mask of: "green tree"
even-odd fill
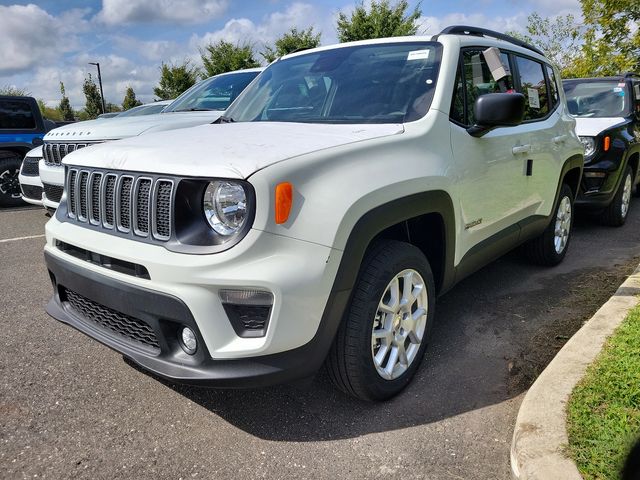
[[[180,64],[168,64],[162,63],[160,68],[161,74],[158,86],[154,88],[154,94],[162,100],[174,99],[189,88],[195,84],[198,76],[198,70],[192,65],[190,61],[186,60]]]
[[[199,49],[204,67],[203,78],[205,78],[227,72],[242,69],[258,67],[259,63],[254,57],[253,48],[248,44],[235,44],[221,40],[216,43],[211,43],[203,49]]]
[[[526,33],[522,34],[518,32],[508,32],[508,34],[534,45],[541,49],[545,54],[561,71],[563,77],[573,70],[576,61],[581,54],[580,48],[584,40],[581,28],[576,22],[574,16],[570,14],[553,18],[543,17],[535,12],[527,17]]]
[[[413,12],[407,15],[408,4],[407,0],[402,0],[391,6],[388,0],[372,0],[368,12],[362,0],[349,16],[343,12],[339,13],[336,27],[339,41],[342,42],[398,36],[415,35],[418,29],[417,21],[422,14],[419,4]]]
[[[60,114],[61,119],[65,121],[73,121],[75,118],[75,116],[68,97],[67,98],[65,88],[63,82],[60,82],[60,90],[62,98],[58,107],[58,110]]]
[[[576,63],[575,73],[580,76],[603,75],[613,75],[632,70],[636,71],[640,70],[640,30],[637,26],[640,22],[640,2],[636,0],[581,0],[582,12],[586,28],[585,39],[582,50],[583,54],[581,59]]]
[[[320,43],[321,33],[314,33],[314,28],[310,27],[304,30],[299,30],[294,27],[285,33],[275,41],[275,46],[266,45],[264,51],[259,54],[268,62],[271,63],[277,58],[295,51],[303,49],[316,48]]]
[[[87,119],[95,119],[99,114],[103,113],[102,108],[101,97],[98,88],[91,75],[92,74],[88,74],[83,83],[83,90],[86,100],[84,111],[86,115]]]
[[[54,108],[48,107],[45,103],[43,99],[37,99],[38,106],[43,117],[55,121],[62,121],[63,119],[61,114],[58,108]]]
[[[138,106],[143,104],[137,99],[134,91],[132,87],[128,85],[126,92],[122,105],[123,110],[125,111],[137,106]]]
[[[0,95],[15,96],[30,96],[32,92],[30,92],[25,89],[16,87],[12,85],[5,85],[0,88]]]
[[[111,113],[115,112],[119,112],[123,111],[122,107],[119,105],[113,103],[107,102],[106,105],[106,112]]]

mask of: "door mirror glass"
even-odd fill
[[[474,112],[475,124],[467,129],[468,133],[473,136],[479,137],[485,134],[494,128],[516,126],[522,123],[523,118],[525,111],[525,96],[519,93],[492,93],[483,95],[477,98],[474,104]]]

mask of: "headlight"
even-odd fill
[[[580,137],[580,140],[583,145],[585,153],[585,157],[589,157],[593,155],[595,152],[596,148],[595,139],[592,137]]]
[[[203,201],[203,208],[206,219],[213,230],[221,236],[229,236],[238,232],[244,224],[248,216],[247,207],[247,195],[242,185],[231,181],[222,180],[210,182],[205,191]]]

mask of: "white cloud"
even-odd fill
[[[512,16],[503,17],[499,16],[488,17],[483,14],[450,13],[442,17],[423,16],[418,21],[419,25],[418,34],[433,35],[438,33],[447,26],[454,25],[464,25],[479,26],[500,32],[513,31],[523,31],[526,25],[526,14],[522,13],[518,13]]]
[[[77,45],[76,33],[85,31],[88,25],[84,17],[86,10],[71,10],[58,17],[54,17],[36,5],[30,4],[25,6],[21,5],[0,6],[0,71],[0,75],[11,75],[29,70],[36,65],[53,62],[62,53],[72,51]]]
[[[228,0],[156,0],[152,1],[146,0],[103,0],[101,10],[95,18],[109,25],[116,25],[136,23],[170,22],[175,23],[201,23],[220,16],[227,8]]]

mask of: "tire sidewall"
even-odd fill
[[[554,264],[559,264],[564,258],[569,248],[571,241],[575,218],[575,213],[573,193],[569,186],[565,184],[563,184],[560,191],[560,194],[554,207],[552,218],[547,230],[547,242],[548,242],[551,255]],[[562,252],[558,253],[555,248],[555,227],[558,211],[559,208],[564,198],[569,198],[571,206],[571,219],[567,241]]]

